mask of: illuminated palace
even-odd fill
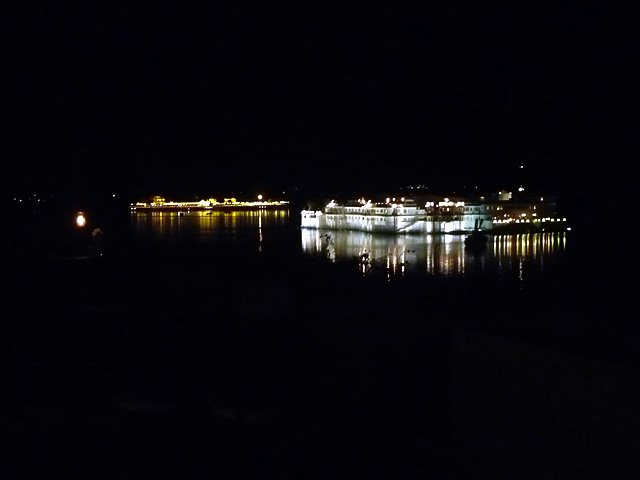
[[[518,195],[508,191],[502,191],[489,198],[483,196],[476,198],[423,196],[419,204],[415,199],[401,198],[387,198],[382,202],[374,202],[363,198],[338,204],[334,199],[321,210],[302,210],[301,215],[301,228],[353,230],[372,232],[411,233],[468,233],[476,230],[485,232],[538,231],[567,230],[566,218],[559,217],[556,212],[556,201],[552,198],[525,196],[521,193],[525,190],[521,187]]]
[[[165,197],[157,196],[152,197],[151,201],[147,203],[143,202],[132,203],[129,208],[133,211],[149,212],[158,211],[194,211],[217,210],[233,210],[238,209],[242,210],[265,209],[278,209],[287,208],[289,202],[278,200],[264,200],[262,195],[258,195],[257,201],[239,201],[235,198],[224,198],[223,202],[219,202],[214,198],[204,199],[197,201],[186,202],[166,201]]]

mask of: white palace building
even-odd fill
[[[453,201],[447,198],[437,202],[433,201],[426,202],[424,206],[419,206],[412,200],[403,198],[398,201],[389,198],[384,202],[374,203],[370,200],[360,199],[342,204],[332,201],[321,211],[305,210],[301,211],[301,228],[348,230],[354,230],[370,232],[405,233],[444,233],[469,232],[475,230],[491,230],[492,219],[487,205],[477,203],[466,203],[462,201]]]
[[[507,191],[502,191],[488,199],[482,196],[472,200],[467,198],[437,197],[424,198],[418,205],[415,200],[402,198],[388,198],[383,202],[375,202],[362,198],[342,203],[332,200],[321,210],[302,210],[301,215],[301,228],[351,230],[370,232],[406,233],[468,233],[474,231],[494,232],[507,231],[548,231],[569,229],[566,224],[566,219],[557,215],[555,198],[529,195],[525,196],[521,186],[519,194],[514,195]]]

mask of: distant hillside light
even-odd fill
[[[77,216],[75,221],[77,226],[81,228],[85,226],[86,224],[86,218],[83,212],[78,212]]]

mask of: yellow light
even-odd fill
[[[263,197],[262,194],[259,194],[257,198],[259,199],[257,200],[262,200]]]
[[[81,228],[85,226],[86,224],[86,219],[83,213],[81,212],[79,212],[76,217],[76,225]]]

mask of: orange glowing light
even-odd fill
[[[83,212],[79,212],[76,217],[76,219],[75,221],[77,226],[81,228],[85,226],[86,224],[86,218]]]

